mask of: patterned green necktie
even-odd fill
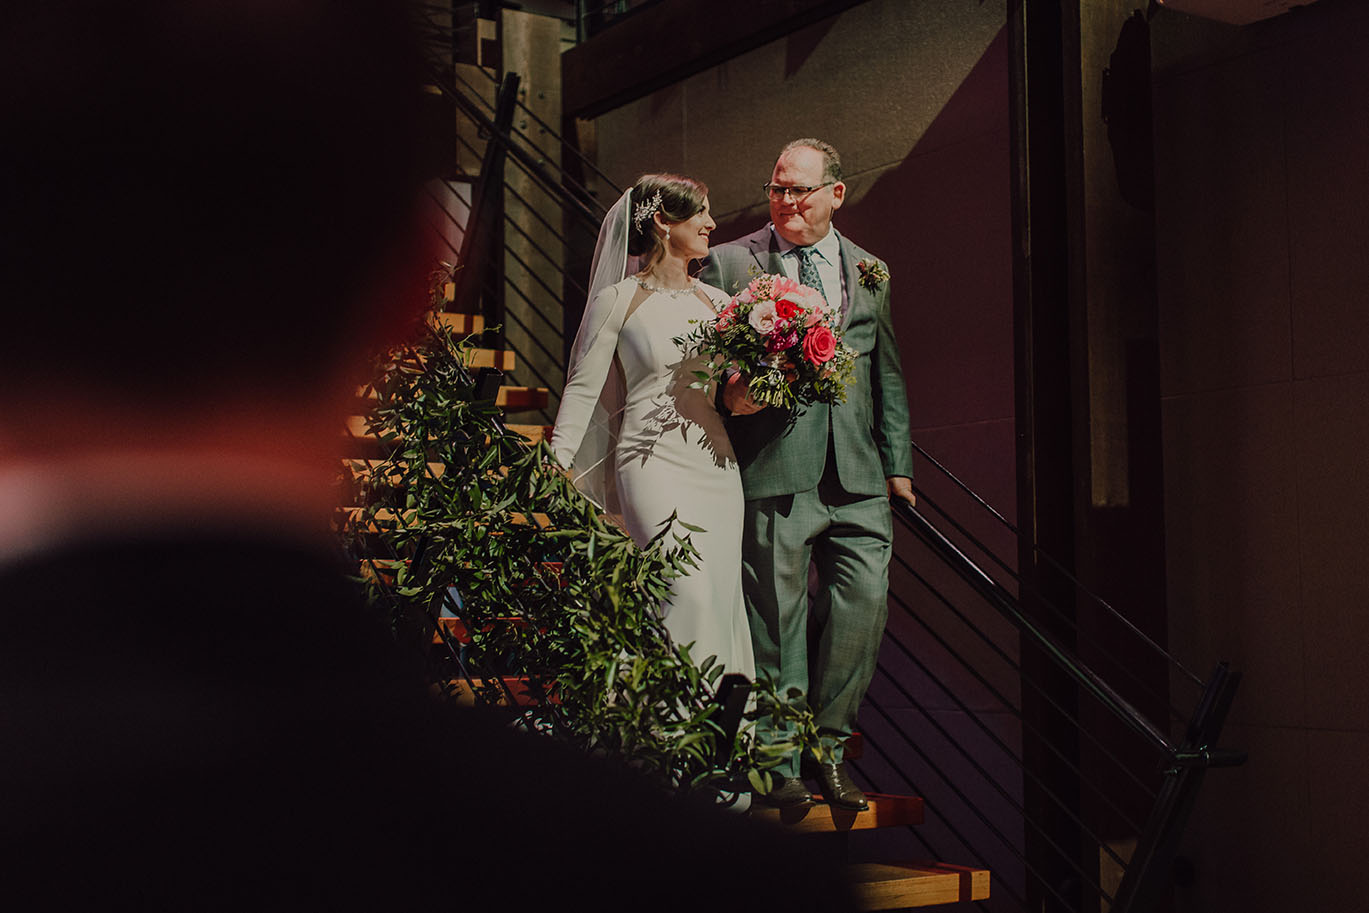
[[[814,251],[812,247],[796,247],[795,251],[799,260],[799,273],[798,280],[801,284],[812,288],[823,294],[824,300],[828,300],[828,306],[832,308],[839,307],[839,303],[834,306],[828,299],[824,290],[817,266],[813,259]]]

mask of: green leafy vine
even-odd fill
[[[430,316],[416,341],[378,355],[368,387],[367,431],[374,439],[374,459],[349,461],[344,474],[349,507],[339,525],[373,605],[387,613],[398,637],[426,650],[437,630],[443,639],[442,659],[429,662],[428,674],[436,690],[507,708],[527,727],[593,751],[625,760],[677,790],[705,790],[723,798],[749,788],[767,792],[772,781],[767,770],[798,745],[822,753],[811,713],[798,692],[780,696],[767,681],[751,684],[742,720],[730,719],[720,700],[720,668],[709,658],[697,663],[686,646],[672,645],[656,610],[674,578],[695,568],[697,555],[685,524],[672,521],[642,549],[574,488],[544,442],[534,445],[504,426],[494,401],[477,399],[477,376],[469,367],[472,344]],[[435,275],[433,304],[440,309],[451,273]],[[767,744],[756,728],[789,733],[788,741]]]

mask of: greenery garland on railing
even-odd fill
[[[388,612],[398,636],[426,646],[440,629],[454,663],[433,672],[434,684],[449,692],[462,684],[480,703],[518,705],[522,724],[592,751],[623,759],[676,789],[710,791],[723,798],[748,787],[768,792],[771,766],[798,744],[821,753],[812,716],[798,691],[780,698],[767,681],[754,684],[748,711],[734,735],[725,732],[715,691],[721,671],[709,658],[697,664],[685,646],[672,645],[656,610],[674,578],[696,566],[686,524],[672,521],[643,549],[571,485],[544,442],[534,446],[504,427],[494,401],[476,401],[476,381],[468,366],[470,343],[430,318],[418,340],[380,356],[367,393],[373,396],[366,426],[381,442],[382,459],[349,464],[354,505],[341,525],[373,604]],[[794,733],[788,742],[764,745],[755,732],[759,723]],[[443,606],[458,617],[467,636],[459,639],[435,622]],[[450,273],[436,276],[434,306],[441,308]],[[517,702],[508,681],[525,692]]]

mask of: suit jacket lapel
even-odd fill
[[[853,245],[842,235],[838,231],[838,238],[840,243],[842,276],[848,301],[841,327],[844,332],[865,290],[859,283],[856,265],[857,257]]]
[[[768,226],[749,237],[747,245],[760,270],[764,273],[783,275],[783,269],[777,244],[773,230]]]

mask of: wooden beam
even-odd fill
[[[564,114],[587,120],[864,2],[860,0],[719,0],[664,0],[616,22],[594,37],[561,55]]]

